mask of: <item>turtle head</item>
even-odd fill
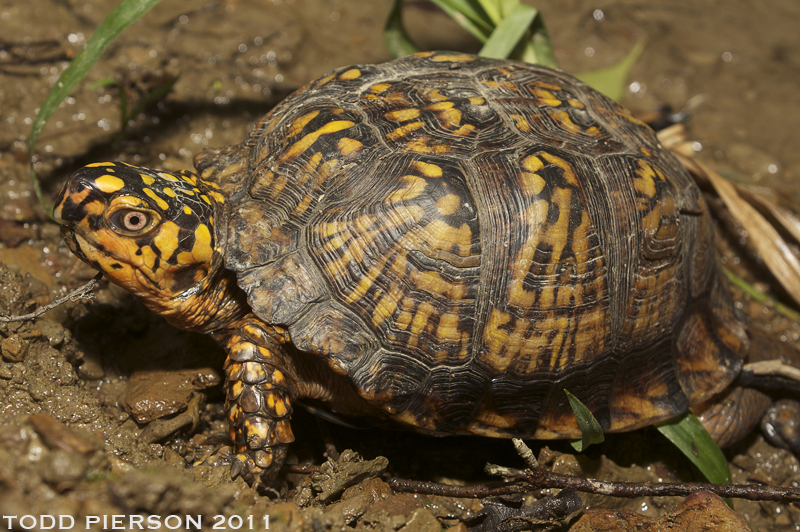
[[[201,309],[210,289],[216,287],[222,266],[224,231],[214,231],[215,215],[223,217],[225,200],[213,184],[202,181],[190,171],[170,172],[140,168],[123,163],[92,163],[73,174],[58,196],[53,216],[62,227],[62,236],[73,252],[86,263],[101,271],[114,283],[136,295],[152,310],[163,315],[176,325],[196,330],[196,322],[208,317],[194,314],[208,314],[208,309]]]

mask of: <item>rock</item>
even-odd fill
[[[689,496],[672,511],[658,519],[651,519],[635,512],[624,510],[615,511],[600,509],[588,509],[569,530],[575,532],[659,532],[665,530],[672,532],[700,532],[711,530],[718,532],[751,532],[749,528],[742,517],[735,512],[719,497],[709,492],[699,492]]]

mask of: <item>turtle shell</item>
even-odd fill
[[[653,131],[615,103],[570,76],[547,68],[447,52],[430,52],[376,65],[361,65],[337,69],[292,94],[262,120],[242,145],[201,153],[196,163],[204,178],[217,182],[229,200],[226,267],[236,272],[254,313],[267,323],[285,326],[296,349],[321,357],[369,403],[395,421],[427,433],[562,438],[581,434],[563,390],[578,396],[608,432],[634,429],[675,415],[723,390],[737,376],[749,346],[745,329],[733,309],[715,261],[712,230],[701,194],[683,167],[659,143]]]

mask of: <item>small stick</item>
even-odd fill
[[[642,483],[602,481],[555,473],[539,465],[525,470],[519,470],[488,464],[485,471],[490,474],[505,476],[511,482],[466,486],[456,486],[431,482],[423,482],[392,478],[388,482],[393,489],[415,493],[467,498],[480,498],[497,495],[528,492],[539,489],[573,489],[580,492],[599,494],[616,497],[627,498],[662,496],[685,496],[701,491],[709,491],[721,497],[740,498],[751,500],[785,502],[800,502],[800,489],[749,484],[718,484],[694,482],[680,483]],[[518,439],[512,439],[513,443],[517,451],[529,465],[533,454],[526,444]]]
[[[63,297],[56,300],[49,304],[42,307],[31,313],[15,316],[0,316],[0,323],[4,323],[31,320],[63,304],[68,301],[75,301],[79,299],[92,299],[94,296],[93,290],[98,284],[99,279],[102,277],[102,273],[99,273],[91,280],[78,288],[70,292]]]

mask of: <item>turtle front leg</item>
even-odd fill
[[[291,363],[281,345],[288,340],[282,331],[267,325],[255,319],[248,319],[227,340],[228,357],[225,364],[226,379],[225,390],[230,433],[234,446],[235,454],[231,466],[232,478],[240,475],[251,485],[261,483],[268,485],[275,479],[285,459],[288,445],[295,439],[290,426],[291,404]]]

